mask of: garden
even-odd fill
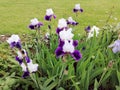
[[[120,1],[118,0],[63,0],[65,1],[57,0],[19,0],[21,1],[13,0],[0,0],[0,18],[1,22],[0,37],[0,90],[120,90],[120,16],[119,18],[120,12]]]

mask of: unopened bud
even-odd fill
[[[104,70],[105,71],[108,69],[105,67]]]
[[[90,57],[93,59],[95,59],[95,56]]]
[[[113,61],[109,61],[108,66],[110,68],[113,66],[114,62]]]

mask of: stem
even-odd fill
[[[99,87],[101,83],[103,78],[104,78],[105,75],[108,70],[108,66],[105,71],[103,73],[98,83],[98,87]]]
[[[50,49],[52,47],[51,38],[52,38],[51,31],[51,24],[49,24],[48,27],[50,35],[49,39],[49,43]]]
[[[38,88],[40,89],[39,83],[38,85],[36,78],[35,79],[35,75],[31,74],[30,76],[32,80],[33,80],[37,87]]]
[[[107,20],[106,19],[106,23],[107,25],[111,17],[113,12],[114,6],[113,6],[111,10]]]
[[[63,77],[65,75],[64,72],[66,69],[66,65],[65,65],[67,61],[66,58],[67,54],[65,55],[64,55],[62,59],[63,63],[63,65],[62,69],[60,73],[58,84],[57,88],[58,87],[59,87]]]
[[[76,11],[76,16],[77,18],[78,14]]]

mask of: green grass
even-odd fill
[[[39,19],[40,21],[44,22],[44,24],[45,26],[41,29],[46,31],[46,24],[49,22],[44,21],[44,16],[47,8],[52,8],[57,17],[57,19],[52,21],[53,24],[54,22],[53,31],[54,33],[57,26],[58,19],[63,18],[67,18],[68,16],[72,16],[75,20],[75,15],[72,11],[74,4],[80,3],[82,8],[84,9],[84,13],[80,14],[79,15],[76,20],[81,23],[79,25],[76,29],[78,33],[79,32],[81,33],[87,25],[96,25],[100,27],[102,27],[105,23],[108,17],[112,7],[114,6],[111,22],[114,23],[118,22],[120,20],[119,16],[120,12],[119,13],[120,8],[120,4],[119,0],[81,0],[74,0],[76,1],[70,0],[0,0],[0,34],[11,34],[15,33],[17,34],[26,33],[30,33],[30,31],[27,27],[29,24],[31,19],[35,17]],[[114,19],[115,17],[119,19],[116,22]]]
[[[33,90],[52,90],[52,88],[59,90],[108,90],[110,89],[115,90],[120,90],[120,62],[120,53],[114,54],[108,46],[115,40],[116,40],[118,36],[117,32],[110,31],[116,29],[106,25],[105,29],[101,29],[100,34],[97,38],[95,37],[91,38],[90,40],[86,40],[86,36],[78,36],[76,33],[74,40],[79,40],[79,44],[77,48],[82,54],[82,59],[78,62],[77,66],[76,73],[75,73],[73,65],[74,61],[69,55],[66,59],[68,61],[65,63],[62,62],[62,58],[56,58],[55,54],[55,50],[58,45],[58,40],[57,35],[53,35],[50,43],[51,47],[50,49],[44,42],[36,42],[34,34],[33,35],[29,34],[33,31],[27,29],[31,19],[35,17],[39,19],[40,21],[44,22],[44,26],[41,28],[43,32],[47,31],[47,25],[49,22],[44,21],[44,17],[46,9],[51,7],[54,11],[57,16],[57,19],[51,21],[52,28],[52,32],[55,33],[55,29],[57,26],[58,19],[62,18],[66,18],[71,16],[80,23],[78,26],[74,27],[75,31],[79,33],[83,33],[84,29],[87,25],[95,25],[101,28],[105,25],[108,17],[112,9],[112,15],[110,19],[109,24],[116,24],[120,20],[119,16],[120,12],[119,13],[120,7],[119,0],[105,0],[63,0],[34,0],[0,0],[0,17],[1,23],[0,34],[14,34],[12,33],[21,34],[27,33],[24,37],[23,35],[20,36],[23,48],[27,50],[30,58],[35,62],[39,64],[39,68],[37,72],[31,75],[25,79],[21,78],[22,74],[21,68],[18,63],[15,59],[16,54],[9,47],[8,43],[4,43],[0,40],[0,68],[1,66],[0,73],[0,90],[19,90],[17,89],[29,90],[29,88],[33,88]],[[82,8],[84,9],[84,13],[80,13],[77,18],[72,11],[75,3],[80,3]],[[68,76],[63,73],[66,67],[68,67]],[[109,62],[113,62],[111,66],[109,66]],[[118,18],[118,20],[114,20],[114,18]],[[81,49],[85,46],[85,50]]]

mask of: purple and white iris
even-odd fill
[[[72,19],[74,18],[70,17],[67,19],[67,24],[69,25],[73,25],[74,26],[78,24],[79,23],[74,20]]]
[[[30,29],[33,30],[38,30],[42,25],[43,27],[43,23],[38,21],[38,19],[36,18],[32,19],[29,21],[31,22],[29,26]]]
[[[78,42],[79,41],[75,40],[72,39],[74,35],[72,32],[72,28],[68,28],[70,29],[65,29],[59,32],[59,38],[60,36],[59,40],[59,44],[55,52],[57,57],[64,56],[65,54],[69,54],[77,61],[81,59],[82,57],[81,53],[77,50],[75,50],[75,48],[78,44]]]
[[[30,75],[30,73],[36,72],[38,69],[38,64],[33,64],[32,61],[28,56],[27,51],[26,53],[25,49],[22,49],[17,52],[18,56],[16,56],[16,59],[19,63],[21,67],[23,72],[24,72],[22,77],[25,78],[25,77]],[[24,60],[25,60],[25,61],[24,62]]]
[[[119,39],[117,40],[112,44],[107,47],[112,48],[113,53],[115,53],[120,52],[120,40]]]
[[[94,36],[94,31],[96,35],[95,35],[96,37],[98,36],[99,32],[100,29],[98,27],[94,26],[90,29],[90,27],[88,26],[88,31],[90,32],[88,33],[88,39]],[[89,29],[90,29],[90,30]]]
[[[38,64],[33,64],[32,61],[28,56],[28,54],[25,49],[22,49],[22,48],[19,36],[18,35],[14,35],[14,34],[9,38],[8,38],[7,42],[9,43],[11,48],[17,47],[16,48],[18,49],[16,58],[15,58],[19,63],[22,68],[22,71],[24,71],[23,77],[24,79],[27,75],[28,77],[30,73],[35,72],[36,72],[38,68]]]
[[[65,54],[69,54],[77,61],[81,59],[82,57],[81,52],[80,54],[79,50],[75,50],[75,48],[78,44],[78,41],[74,40],[76,41],[70,40],[66,40],[62,41],[62,39],[59,43],[59,45],[56,50],[55,52],[57,57],[64,56]]]
[[[74,13],[75,11],[75,13],[79,11],[82,12],[83,12],[83,10],[80,6],[80,4],[75,4],[75,6],[73,10]]]
[[[67,23],[67,22],[64,18],[60,18],[62,19],[59,19],[58,24],[58,26],[56,30],[56,33],[59,34],[59,32],[63,30],[63,29],[67,29],[68,28]]]
[[[15,47],[21,49],[22,45],[21,47],[21,42],[19,36],[14,34],[9,38],[8,39],[7,41],[12,49],[13,48]]]
[[[51,8],[46,10],[45,20],[50,21],[51,21],[52,17],[55,19],[56,17],[54,14],[53,10]]]

